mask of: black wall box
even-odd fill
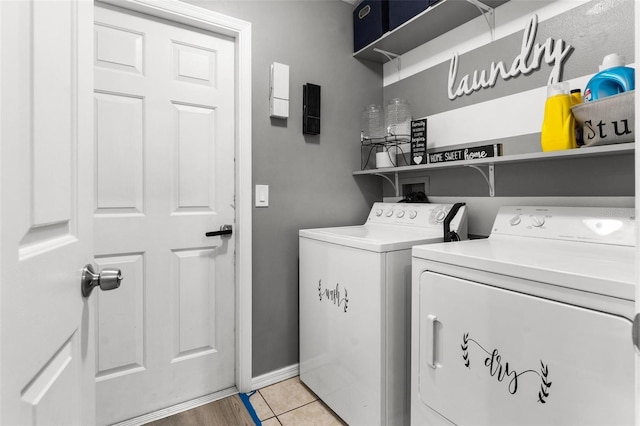
[[[303,133],[315,135],[320,134],[320,100],[321,86],[309,83],[303,85]]]

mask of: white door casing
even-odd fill
[[[91,61],[93,8],[90,2],[62,0],[54,2],[36,1],[0,2],[1,121],[0,152],[1,217],[0,226],[0,336],[0,424],[91,424],[94,420],[94,385],[93,298],[86,299],[81,296],[80,279],[83,266],[92,261],[92,131],[91,96],[93,81]]]
[[[206,233],[234,222],[234,64],[234,41],[228,37],[215,35],[122,9],[97,5],[95,12],[95,189],[95,254],[98,265],[120,268],[130,278],[121,292],[98,295],[97,356],[97,423],[109,424],[138,416],[233,387],[235,383],[234,265],[235,239],[229,236],[206,237]]]

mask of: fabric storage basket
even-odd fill
[[[354,52],[357,52],[379,38],[388,31],[388,0],[364,0],[353,10],[353,16]]]
[[[606,97],[596,101],[587,102],[574,106],[572,110],[577,126],[582,128],[584,145],[591,146],[622,143],[635,141],[635,91],[629,91],[617,95]]]
[[[425,10],[432,5],[441,0],[389,0],[389,30],[393,30],[412,18]]]

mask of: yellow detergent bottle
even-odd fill
[[[545,106],[541,135],[541,147],[543,152],[568,149],[577,148],[575,136],[575,121],[571,110],[572,100],[569,91],[569,87],[568,83],[564,82],[548,86],[547,91],[548,96]]]

